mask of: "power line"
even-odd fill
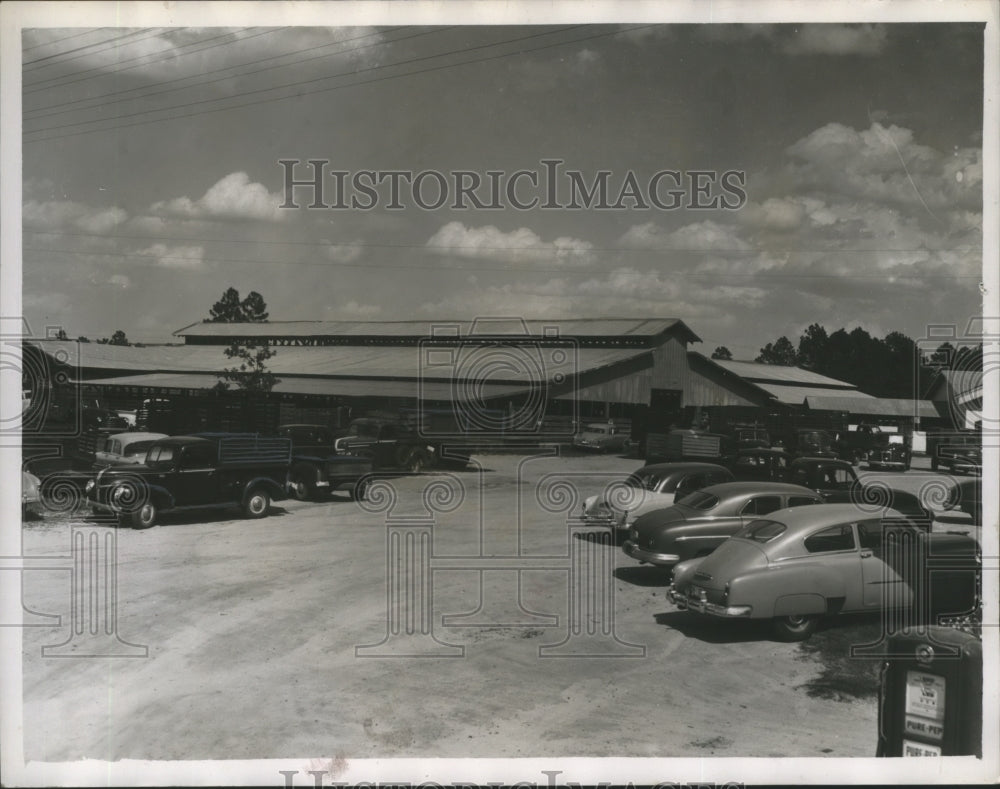
[[[185,56],[228,44],[250,40],[261,36],[269,35],[289,28],[283,27],[265,30],[238,38],[240,30],[231,31],[167,49],[164,55],[147,62],[121,68],[109,69],[105,64],[76,73],[76,79],[66,79],[67,75],[52,77],[30,83],[25,87],[33,87],[33,90],[23,90],[26,95],[44,90],[57,89],[93,78],[87,75],[95,71],[102,72],[101,76],[116,75],[146,65],[150,65],[177,57]],[[149,53],[118,61],[117,66],[154,57],[159,53]],[[232,40],[219,44],[215,44],[186,52],[178,51],[224,38],[228,38]],[[59,80],[67,80],[56,85],[45,86],[44,83]]]
[[[522,41],[572,30],[585,26],[577,25],[520,37],[503,41],[484,44],[451,51],[412,58],[390,64],[372,66],[357,70],[292,82],[270,87],[246,91],[221,98],[203,99],[151,110],[146,110],[120,115],[113,119],[102,119],[76,122],[26,131],[26,133],[37,133],[75,127],[145,115],[155,112],[162,112],[207,104],[214,104],[222,101],[297,87],[343,76],[360,74],[424,61]],[[233,109],[263,103],[259,100],[232,107],[220,108],[168,118],[152,119],[144,123],[166,120],[193,115]],[[301,91],[288,96],[270,98],[264,101],[273,101],[304,96],[349,86],[335,86],[311,91]],[[112,128],[127,128],[137,124],[132,123],[92,131],[106,131]],[[368,84],[364,82],[355,84]]]
[[[22,53],[36,49],[43,46],[48,46],[66,41],[72,39],[102,31],[112,29],[110,28],[103,27],[101,28],[94,28],[86,30],[61,38],[43,42],[27,47],[22,48]]]
[[[45,61],[105,44],[114,44],[125,39],[137,36],[144,32],[150,33],[146,38],[158,35],[162,32],[163,28],[142,28],[142,29],[108,39],[104,41],[94,43],[46,56],[22,63],[22,69],[29,71],[54,65],[62,65],[77,59],[100,53],[117,47],[113,45],[94,52],[89,52],[55,63],[51,63],[46,66],[35,66],[33,70],[25,67]],[[141,38],[129,43],[135,43],[145,38]]]
[[[262,72],[301,64],[315,60],[358,51],[365,49],[428,35],[451,29],[451,27],[444,27],[367,45],[340,50],[287,63],[238,74],[234,74],[187,85],[100,103],[100,108],[126,101],[136,101],[154,96],[195,87],[200,87],[218,82],[236,78],[242,78]],[[211,74],[299,54],[295,52],[282,54],[217,69],[192,76],[180,77],[156,84],[163,85],[194,79]],[[99,101],[107,97],[147,89],[145,88],[131,88],[94,97],[89,97],[66,103],[58,103],[26,112],[25,116],[43,109],[62,107],[85,101]],[[300,52],[307,52],[372,37],[381,33],[370,33],[365,35],[317,46]],[[51,117],[69,112],[90,110],[98,107],[75,108],[63,109],[24,119],[29,120],[45,117]],[[356,72],[350,71],[328,77],[341,76]],[[96,119],[83,123],[105,121],[110,119]]]
[[[446,247],[429,247],[425,244],[405,244],[353,242],[276,241],[249,239],[228,239],[176,236],[130,236],[93,233],[74,233],[59,231],[43,231],[25,228],[25,231],[38,235],[53,235],[63,237],[99,238],[109,240],[188,242],[203,244],[216,243],[235,243],[276,246],[300,246],[318,248],[338,247],[392,249],[419,249],[433,251],[445,251],[453,249],[466,249],[500,251],[524,251],[528,252],[557,251],[552,246],[520,246],[450,245]],[[760,254],[760,249],[730,248],[684,248],[673,246],[643,247],[603,247],[591,246],[579,251],[637,254],[648,253],[719,254],[746,256]],[[808,253],[889,254],[913,254],[928,252],[923,248],[811,248],[798,245],[795,251]],[[979,248],[971,245],[948,248],[947,252],[960,252]]]
[[[268,260],[237,258],[203,257],[189,257],[173,255],[146,255],[103,251],[87,252],[76,250],[59,250],[24,247],[24,251],[51,254],[67,254],[81,256],[132,258],[132,265],[160,267],[164,265],[151,260],[147,263],[139,263],[133,259],[145,257],[178,261],[177,268],[204,262],[223,263],[236,263],[246,265],[322,267],[327,268],[353,268],[381,270],[438,270],[443,271],[472,268],[477,271],[512,271],[512,264],[491,266],[471,261],[455,261],[449,264],[436,264],[424,265],[412,263],[398,264],[376,264],[369,262],[310,261]],[[725,277],[755,277],[763,280],[774,279],[856,279],[893,281],[898,280],[927,280],[934,279],[957,280],[979,280],[979,275],[938,275],[928,274],[916,275],[894,274],[888,275],[783,273],[760,271],[756,272],[726,272]],[[574,270],[582,272],[599,266],[540,266],[530,262],[530,271],[559,272],[564,274]],[[684,278],[718,280],[719,272],[683,272],[671,269],[670,274]],[[435,250],[425,247],[412,247],[431,251]]]

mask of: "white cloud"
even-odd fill
[[[160,265],[172,268],[199,268],[203,265],[204,249],[200,246],[168,246],[159,242],[139,251],[135,254],[153,258]]]
[[[452,221],[441,227],[427,242],[427,249],[463,258],[509,263],[548,264],[575,266],[587,266],[593,262],[592,243],[575,238],[561,237],[546,243],[533,231],[525,227],[505,233],[492,225],[477,228],[467,227],[462,222]]]
[[[651,222],[633,226],[620,237],[618,244],[627,248],[636,249],[684,251],[691,252],[710,252],[722,254],[737,252],[741,253],[751,249],[750,245],[739,237],[739,230],[734,226],[720,224],[711,220],[707,220],[686,225],[670,232]]]
[[[110,285],[114,285],[123,289],[128,289],[131,285],[131,281],[129,277],[123,274],[116,274],[111,276],[108,281]]]
[[[330,243],[326,248],[327,257],[332,261],[344,264],[356,262],[362,256],[363,250],[362,242],[360,239],[349,243]]]
[[[826,24],[806,24],[801,26],[797,33],[783,44],[782,49],[786,54],[801,55],[878,55],[884,47],[888,32],[883,24],[859,24],[849,25],[828,23]]]
[[[246,172],[234,172],[217,181],[199,200],[192,200],[186,196],[154,203],[149,210],[154,214],[187,218],[209,218],[266,221],[281,221],[290,213],[279,208],[284,198],[280,193],[270,193],[264,185],[251,181]]]
[[[80,229],[90,233],[102,235],[108,233],[126,220],[129,216],[123,209],[116,207],[99,208],[72,201],[40,201],[28,200],[22,206],[22,223],[25,228],[39,230],[54,230],[72,228]]]
[[[363,304],[354,300],[350,300],[345,304],[335,307],[328,307],[326,311],[337,318],[352,319],[366,319],[378,315],[383,311],[379,305]]]

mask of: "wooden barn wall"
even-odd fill
[[[726,385],[720,380],[715,380],[708,371],[690,370],[687,384],[684,395],[684,405],[689,406],[758,406],[763,407],[767,405],[765,397],[753,398],[737,393],[734,389],[740,386],[736,381],[730,382],[737,385]]]
[[[652,355],[654,360],[650,384],[651,388],[686,391],[690,374],[688,360],[686,344],[681,340],[675,337],[671,337],[662,344],[653,349]],[[682,404],[688,405],[686,401]]]
[[[648,369],[624,375],[609,381],[579,388],[573,396],[579,401],[588,401],[648,405],[650,397],[650,383],[652,376],[652,371]]]

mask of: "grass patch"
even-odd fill
[[[817,632],[809,639],[798,646],[803,660],[820,663],[822,667],[819,675],[798,687],[805,690],[810,697],[844,702],[875,699],[878,692],[878,672],[881,659],[876,657],[851,657],[851,646],[877,642],[881,633],[880,620],[869,617],[853,620],[845,616],[827,628]]]

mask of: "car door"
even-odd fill
[[[396,465],[397,461],[398,435],[395,425],[387,424],[381,426],[378,432],[376,441],[373,447],[375,457],[380,465],[387,466]]]
[[[807,536],[804,541],[805,548],[810,557],[821,562],[823,570],[834,575],[842,584],[844,595],[843,603],[839,605],[839,611],[845,612],[864,610],[862,563],[857,546],[855,532],[856,525],[852,523],[844,523],[820,529]]]
[[[876,610],[908,605],[911,597],[911,592],[901,576],[887,562],[886,552],[907,548],[900,542],[908,537],[900,531],[886,539],[884,525],[881,519],[871,519],[856,524],[860,549],[863,590],[863,604],[865,608]],[[908,536],[915,541],[916,533]]]
[[[213,443],[182,446],[176,467],[177,481],[174,492],[176,506],[197,506],[216,502],[218,495],[217,449]]]

